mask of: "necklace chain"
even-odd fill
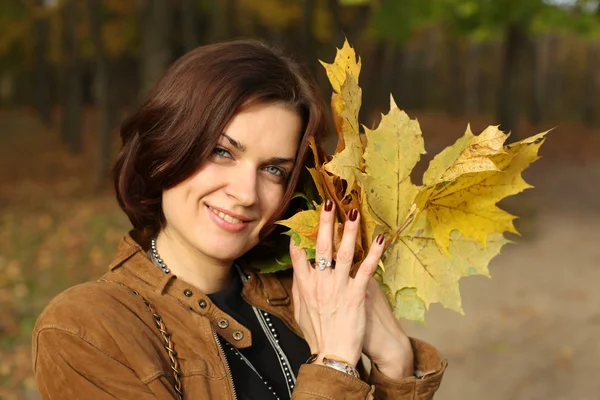
[[[279,344],[279,337],[271,321],[270,316],[267,312],[258,309],[252,305],[253,310],[256,315],[261,327],[277,356],[288,390],[290,398],[296,382],[296,378],[291,368],[291,365],[285,353]],[[258,371],[251,362],[241,352],[226,341],[224,341],[225,347],[247,364],[250,369],[255,373],[272,393],[277,400],[280,399],[273,387]],[[160,256],[157,249],[156,242],[156,238],[151,239],[151,257],[154,263],[167,275],[171,272]],[[234,264],[244,284],[245,284],[248,278],[238,265]]]
[[[157,250],[156,243],[156,238],[151,239],[151,246],[152,258],[154,262],[158,265],[165,274],[169,274],[170,270],[166,265],[159,255]]]

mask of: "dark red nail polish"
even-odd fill
[[[349,213],[348,217],[350,221],[355,222],[358,216],[358,210],[356,209],[352,209]]]
[[[327,212],[331,211],[333,207],[333,203],[330,199],[326,200],[324,206],[324,210]]]
[[[376,238],[376,243],[380,245],[382,245],[384,242],[384,236],[383,234],[379,234]]]
[[[296,211],[296,213],[298,213],[304,211],[302,208],[298,208]]]

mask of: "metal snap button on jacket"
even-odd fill
[[[198,305],[199,303],[200,308],[204,309],[205,308],[207,307],[207,302],[204,300],[199,300]]]
[[[229,321],[227,319],[221,318],[220,318],[217,323],[218,327],[222,329],[226,329],[229,325]]]
[[[184,291],[184,295],[187,297],[192,297],[193,294],[191,290],[187,289],[185,290]]]
[[[242,331],[238,330],[237,330],[233,332],[232,336],[234,340],[239,341],[243,339],[244,335]]]

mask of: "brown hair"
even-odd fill
[[[113,177],[117,200],[135,228],[146,237],[157,235],[165,221],[161,202],[163,190],[171,188],[191,176],[210,155],[225,127],[234,116],[244,108],[255,104],[284,103],[299,113],[303,122],[303,133],[299,147],[296,164],[288,182],[281,206],[265,229],[264,235],[272,232],[272,222],[282,217],[288,207],[303,170],[313,157],[307,157],[309,138],[315,137],[317,143],[328,127],[324,112],[325,108],[314,82],[298,63],[285,56],[277,49],[255,40],[238,40],[199,47],[190,51],[175,62],[164,76],[147,95],[141,105],[123,122],[120,132],[123,146],[113,170]]]

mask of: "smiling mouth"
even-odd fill
[[[207,206],[211,212],[212,212],[219,217],[227,222],[234,224],[238,224],[248,222],[231,216],[225,213],[215,209],[209,206]]]

